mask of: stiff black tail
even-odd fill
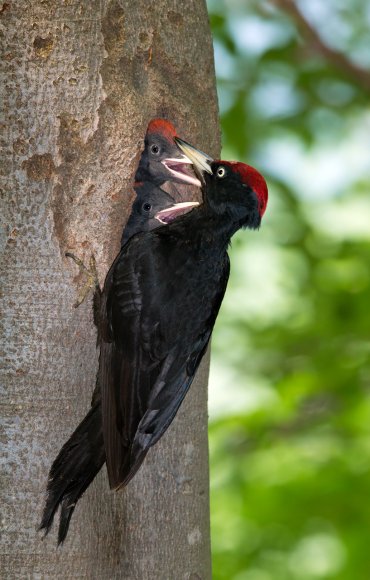
[[[60,519],[58,535],[58,545],[65,540],[68,530],[70,521],[77,502],[81,496],[93,480],[105,462],[105,454],[102,427],[101,404],[98,400],[63,447],[54,461],[50,470],[47,488],[47,498],[43,513],[40,529],[44,529],[46,535],[51,528],[56,510],[61,506]]]

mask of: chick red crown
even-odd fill
[[[147,131],[147,135],[154,134],[159,134],[167,139],[172,142],[175,136],[177,135],[176,130],[172,123],[166,120],[158,118],[151,120],[148,126]]]

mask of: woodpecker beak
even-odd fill
[[[210,156],[197,149],[188,143],[177,137],[174,137],[175,141],[178,146],[185,155],[191,162],[193,165],[195,170],[202,175],[202,172],[206,172],[212,174],[212,171],[210,165],[213,160]]]
[[[187,213],[195,207],[199,205],[199,202],[181,202],[174,205],[159,212],[155,215],[155,219],[157,219],[160,223],[165,224],[171,223],[173,221],[178,217]]]
[[[194,174],[191,169],[192,168],[187,169],[187,166],[192,166],[192,161],[185,155],[178,158],[167,158],[161,161],[168,171],[183,182],[191,184],[201,188],[201,183]]]

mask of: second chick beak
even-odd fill
[[[160,211],[155,215],[155,219],[156,219],[163,224],[167,224],[171,222],[178,217],[187,213],[197,206],[199,206],[199,202],[181,202],[174,205],[170,207]]]

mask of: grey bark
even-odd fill
[[[105,468],[78,504],[65,546],[57,550],[55,530],[43,541],[38,531],[48,470],[58,450],[88,409],[98,364],[90,300],[75,311],[72,306],[81,282],[74,264],[63,256],[67,249],[88,260],[92,252],[96,256],[101,282],[118,249],[120,236],[133,198],[132,181],[148,120],[161,115],[175,123],[181,136],[216,156],[220,148],[212,46],[205,2],[198,0],[99,0],[32,0],[14,0],[0,5],[0,23],[2,34],[2,142],[4,149],[2,174],[3,227],[2,249],[4,377],[5,393],[2,397],[1,467],[2,487],[1,528],[1,578],[32,578],[210,579],[207,419],[207,387],[208,365],[205,361],[174,423],[156,447],[152,449],[139,473],[124,492],[109,492]]]

